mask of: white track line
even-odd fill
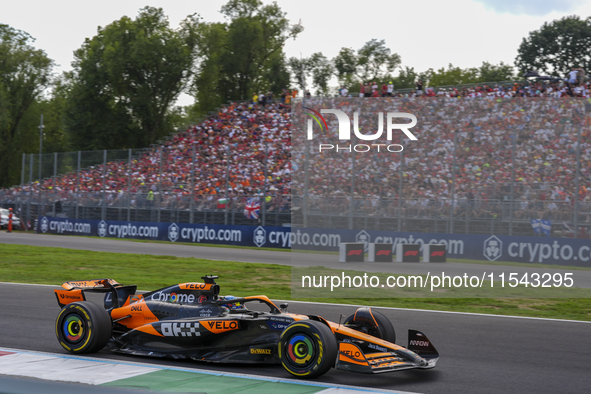
[[[377,306],[370,306],[373,308],[392,310],[425,312],[434,313],[451,314],[468,315],[490,317],[520,319],[526,319],[546,321],[562,322],[583,323],[591,324],[591,321],[568,320],[564,319],[543,318],[522,316],[500,315],[476,313],[463,312],[445,311],[420,309],[404,308]],[[343,306],[354,307],[367,307],[368,305],[341,304],[335,303],[322,303],[291,300],[274,300],[280,302],[305,303],[323,305]]]
[[[591,321],[585,321],[561,319],[545,318],[521,316],[501,315],[477,313],[446,311],[422,309],[402,308],[378,306],[372,306],[372,308],[377,308],[390,310],[411,311],[432,313],[451,314],[474,316],[493,317],[500,318],[523,319],[545,321],[580,323],[591,324]],[[274,300],[279,302],[312,304],[321,305],[343,306],[348,307],[367,307],[368,305],[345,304],[333,303],[324,303],[304,301],[288,300]],[[0,284],[31,286],[43,286],[60,288],[60,285],[34,284],[20,283],[4,282],[0,282]],[[139,291],[143,293],[148,291]]]

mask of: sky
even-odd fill
[[[294,40],[289,39],[284,48],[287,57],[306,57],[318,51],[330,58],[335,57],[342,46],[357,49],[372,38],[385,39],[387,47],[401,56],[402,65],[412,67],[419,72],[430,68],[439,69],[451,63],[462,68],[479,67],[484,60],[494,64],[502,62],[513,65],[521,41],[531,31],[539,29],[543,24],[570,15],[591,16],[591,0],[364,0],[360,1],[298,0],[278,0],[277,2],[292,24],[301,22],[305,30]],[[198,13],[205,22],[225,21],[219,10],[226,0],[104,0],[98,2],[63,0],[28,0],[24,1],[0,0],[0,23],[25,31],[36,39],[34,46],[45,51],[57,64],[56,72],[70,70],[74,51],[81,46],[85,39],[96,35],[98,26],[105,26],[125,15],[135,19],[139,10],[145,6],[162,7],[172,26],[176,27],[187,15]],[[192,104],[192,98],[183,94],[176,104],[187,105]]]

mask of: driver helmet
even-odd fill
[[[222,304],[223,307],[226,307],[232,310],[237,309],[243,309],[244,307],[240,302],[236,302],[234,303]],[[220,300],[233,300],[237,298],[237,297],[230,295],[226,295],[228,296],[222,296],[221,295]]]

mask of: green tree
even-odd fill
[[[313,66],[309,58],[303,58],[291,57],[288,61],[289,68],[294,78],[294,83],[300,88],[302,92],[306,91],[308,86],[306,82],[311,73]]]
[[[483,62],[478,70],[479,78],[479,82],[496,82],[512,80],[515,78],[514,73],[513,67],[502,62],[497,65],[491,64],[487,62]]]
[[[293,57],[289,59],[290,70],[294,76],[296,84],[304,91],[310,91],[311,89],[307,83],[308,78],[312,78],[312,86],[316,88],[316,95],[323,96],[328,96],[329,92],[328,82],[333,75],[335,69],[333,63],[326,56],[319,52],[313,54],[308,58],[299,58]]]
[[[395,89],[404,89],[415,88],[417,82],[419,78],[419,74],[415,71],[416,70],[412,67],[405,66],[400,68],[398,76],[392,80]]]
[[[270,57],[270,58],[266,68],[263,74],[263,79],[268,81],[269,86],[268,90],[276,94],[280,94],[284,88],[288,88],[290,84],[290,75],[288,69],[287,62],[283,52],[277,52]]]
[[[224,50],[225,41],[227,32],[227,25],[223,23],[202,23],[198,28],[197,38],[198,42],[197,48],[199,52],[197,70],[191,93],[195,98],[195,104],[190,111],[193,118],[206,114],[211,110],[222,105],[225,101],[227,94],[223,90],[220,83],[222,75],[222,71],[220,63],[220,58]]]
[[[450,63],[447,69],[442,68],[432,73],[428,81],[429,86],[455,85],[473,83],[478,82],[478,68],[472,68],[462,69],[459,67],[455,67]]]
[[[210,110],[219,104],[232,100],[250,99],[253,92],[262,93],[269,92],[278,93],[289,84],[289,76],[283,52],[284,43],[290,38],[295,38],[302,30],[301,25],[289,25],[286,15],[275,2],[264,6],[260,0],[231,0],[220,9],[228,22],[223,24],[210,24],[200,30],[200,41],[210,45],[203,51],[204,58],[199,66],[201,71],[207,72],[196,79],[195,90],[198,102],[197,106],[202,111]],[[213,100],[208,99],[210,92],[215,96]]]
[[[348,48],[342,47],[337,56],[333,60],[333,62],[337,76],[341,85],[349,86],[358,82],[356,77],[357,65],[357,57],[355,52],[352,48]]]
[[[548,23],[544,23],[540,29],[529,33],[527,37],[523,38],[522,42],[518,49],[518,54],[515,61],[515,65],[522,74],[529,70],[534,70],[542,74],[546,74],[557,77],[563,77],[573,67],[581,67],[588,71],[591,67],[591,53],[589,49],[591,45],[591,17],[582,20],[579,16],[573,15]]]
[[[364,44],[357,52],[350,48],[341,48],[338,55],[333,59],[333,63],[336,70],[337,77],[342,84],[352,84],[361,82],[378,81],[382,81],[390,78],[395,69],[399,66],[401,61],[399,55],[395,53],[391,53],[390,49],[386,47],[385,40],[372,39]]]
[[[286,73],[283,51],[284,44],[290,38],[295,38],[303,29],[300,24],[290,25],[286,15],[275,2],[264,6],[260,0],[231,0],[220,10],[229,21],[227,40],[221,60],[228,100],[243,99],[248,99],[253,91],[267,91],[273,86],[281,85],[279,81],[285,82]],[[279,80],[268,80],[270,76],[279,78]],[[280,93],[279,89],[273,93]]]
[[[34,123],[38,124],[40,119],[40,115],[43,114],[44,130],[43,153],[64,152],[69,150],[69,146],[68,135],[64,126],[66,106],[69,93],[69,87],[66,75],[54,79],[51,91],[47,97],[42,97],[33,104],[31,110],[31,116]]]
[[[447,69],[442,67],[436,71],[431,68],[419,74],[414,73],[415,80],[423,80],[426,85],[433,87],[449,85],[474,84],[484,82],[496,82],[509,80],[513,80],[513,67],[502,62],[497,65],[491,64],[487,62],[483,62],[481,66],[462,69],[451,64],[448,65]]]
[[[193,75],[196,51],[198,21],[195,16],[188,16],[177,29],[172,29],[161,8],[144,7],[134,21],[126,16],[99,30],[96,36],[85,41],[81,48],[75,52],[73,87],[69,96],[66,124],[74,149],[100,149],[129,148],[146,146],[173,131],[170,112],[177,97],[190,82]]]
[[[334,73],[334,67],[331,61],[325,56],[322,53],[318,52],[311,55],[310,60],[312,67],[312,77],[313,85],[317,90],[316,94],[322,96],[328,96],[329,91],[328,84],[330,79]]]
[[[22,152],[34,150],[33,141],[38,140],[36,130],[25,126],[25,120],[31,107],[40,96],[44,90],[50,86],[52,69],[54,64],[43,51],[32,46],[34,39],[27,33],[13,28],[4,24],[0,24],[0,186],[8,186],[18,183]]]

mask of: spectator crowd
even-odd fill
[[[70,173],[0,191],[3,203],[15,202],[41,190],[66,204],[102,204],[105,198],[109,206],[152,207],[157,200],[160,208],[172,207],[197,210],[223,208],[228,204],[239,209],[249,197],[265,198],[269,210],[290,211],[292,196],[305,196],[305,167],[310,169],[307,182],[311,208],[322,213],[347,214],[353,197],[357,213],[394,217],[399,214],[418,216],[446,216],[453,205],[456,215],[496,216],[501,204],[513,196],[516,219],[544,218],[569,220],[565,207],[571,209],[576,196],[581,201],[582,215],[591,210],[591,137],[589,122],[591,91],[588,85],[542,80],[528,85],[478,86],[435,90],[422,88],[398,94],[391,83],[380,87],[373,82],[360,85],[364,97],[385,97],[379,100],[362,100],[367,103],[360,118],[360,129],[369,130],[376,124],[375,113],[395,111],[414,114],[420,121],[412,131],[419,139],[414,142],[396,135],[405,153],[356,154],[354,168],[348,154],[339,152],[307,156],[300,151],[304,145],[292,129],[298,130],[299,101],[292,102],[297,92],[285,90],[278,99],[255,93],[252,101],[225,106],[200,123],[178,133],[160,146],[148,150],[131,161],[114,161]],[[339,108],[352,113],[359,101],[343,88],[338,98],[326,99],[308,98],[307,107]],[[580,132],[579,186],[575,188],[577,138]]]

